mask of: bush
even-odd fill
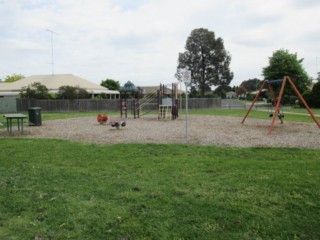
[[[313,107],[313,94],[311,90],[306,90],[302,95],[302,96],[309,106],[309,107]],[[303,107],[304,107],[303,103],[300,101],[299,102],[300,106]]]
[[[89,93],[84,89],[79,87],[67,86],[61,86],[59,89],[59,93],[57,94],[57,98],[62,99],[85,99],[89,98]]]
[[[318,108],[320,108],[320,82],[316,83],[313,87],[312,91],[312,95],[313,107]]]
[[[43,85],[39,82],[35,82],[25,87],[21,88],[20,92],[20,96],[21,98],[38,99],[47,99],[49,98],[48,89],[45,85]]]
[[[290,96],[288,95],[283,95],[283,98],[281,103],[284,105],[290,104]]]
[[[246,100],[251,101],[253,101],[255,97],[256,96],[252,94],[248,94],[246,98]]]
[[[290,96],[290,105],[295,105],[297,100],[298,100],[298,97],[296,96]]]
[[[306,90],[302,95],[305,100],[309,106],[310,107],[316,108],[320,108],[320,81],[313,86],[312,90]],[[300,106],[303,106],[302,102],[301,104],[300,102]]]

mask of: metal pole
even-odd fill
[[[51,32],[51,48],[52,52],[51,50],[52,54],[52,62],[51,60],[52,64],[52,75],[54,75],[54,62],[53,47],[53,35]]]
[[[186,69],[185,69],[183,73],[182,80],[185,84],[186,96],[186,102],[185,106],[186,110],[186,138],[188,141],[188,92],[187,88],[189,83],[191,83],[191,71],[190,71]]]
[[[182,82],[179,82],[180,96],[179,95],[180,100],[179,98],[180,102],[179,106],[180,104],[179,109],[181,112],[182,110]]]
[[[188,139],[188,96],[187,87],[187,83],[185,82],[186,97],[186,107],[185,105],[186,109],[186,139]]]
[[[52,63],[51,61],[52,67],[52,75],[54,75],[54,58],[53,43],[53,34],[59,35],[59,34],[49,29],[46,30],[51,33],[51,51],[52,55],[51,53],[52,57],[51,55],[52,59],[51,58]]]

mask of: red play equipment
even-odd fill
[[[98,123],[102,124],[106,124],[108,120],[108,116],[105,114],[101,115],[103,114],[98,114],[97,119]]]
[[[273,101],[276,107],[274,113],[270,115],[273,117],[272,120],[269,130],[269,134],[271,134],[275,121],[276,117],[278,116],[282,124],[283,122],[284,115],[280,113],[280,108],[279,110],[280,105],[283,95],[285,86],[287,82],[289,83],[304,106],[306,108],[310,115],[318,126],[320,129],[320,123],[312,112],[308,105],[296,87],[292,81],[289,76],[285,76],[283,79],[275,80],[265,80],[261,86],[252,103],[241,123],[243,124],[249,114],[255,103],[259,97],[263,88],[264,88],[265,84],[267,84],[268,88],[273,99]],[[271,84],[275,84],[273,83],[282,83],[280,91],[278,98],[275,98],[274,92],[272,89]]]

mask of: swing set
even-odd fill
[[[252,103],[241,123],[243,124],[253,107],[255,103],[258,99],[265,85],[267,84],[269,90],[273,100],[273,104],[275,105],[275,109],[274,112],[269,114],[270,117],[272,117],[272,121],[270,126],[269,129],[269,134],[271,134],[277,115],[280,121],[282,125],[283,124],[284,114],[280,110],[280,106],[283,96],[285,86],[287,82],[289,83],[304,106],[319,128],[320,128],[320,124],[308,105],[296,87],[292,81],[289,76],[285,76],[283,79],[273,80],[265,80],[261,86]],[[280,91],[278,98],[276,98],[273,90],[271,86],[272,84],[276,84],[277,83],[282,83]]]

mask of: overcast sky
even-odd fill
[[[176,82],[174,75],[176,71],[178,54],[184,51],[186,41],[192,30],[198,28],[206,28],[224,40],[226,50],[232,55],[231,66],[234,76],[231,86],[238,85],[244,80],[255,78],[262,79],[262,68],[268,65],[268,61],[273,52],[280,49],[287,49],[291,53],[297,53],[299,58],[304,58],[303,65],[310,76],[316,79],[320,57],[320,0],[198,0],[194,1],[174,0],[0,0],[0,80],[14,73],[26,76],[45,74],[52,74],[52,54],[51,37],[53,37],[54,74],[73,74],[99,84],[103,80],[109,78],[119,81],[121,86],[129,80],[138,86],[148,86]]]

